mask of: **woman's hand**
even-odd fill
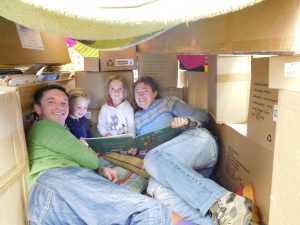
[[[116,171],[113,170],[113,169],[106,167],[101,167],[103,168],[99,168],[99,173],[101,174],[109,180],[113,182],[114,183],[115,183],[119,180],[118,179]]]
[[[184,117],[176,117],[172,119],[170,123],[170,126],[173,128],[177,128],[189,125],[190,121],[188,118]]]

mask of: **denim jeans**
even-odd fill
[[[64,167],[50,170],[41,175],[31,189],[28,201],[28,217],[31,225],[43,224],[60,225],[66,224],[79,225],[87,224],[90,225],[113,225],[111,224],[127,225],[131,224],[138,225],[171,225],[171,213],[164,205],[156,200],[125,189],[109,181],[95,172],[91,170],[79,167]]]
[[[208,178],[211,174],[216,164],[218,157],[218,147],[215,138],[211,135],[209,131],[204,128],[188,129],[173,139],[155,148],[148,153],[144,160],[144,166],[151,177],[147,191],[149,195],[154,197],[162,202],[172,210],[176,212],[188,220],[202,225],[212,224],[211,219],[207,212],[214,203],[225,194],[226,190],[212,180]]]

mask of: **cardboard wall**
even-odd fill
[[[28,174],[29,169],[26,143],[23,126],[22,113],[20,106],[19,94],[16,88],[8,87],[0,87],[0,105],[1,105],[6,107],[1,107],[0,119],[1,125],[0,133],[1,147],[0,170],[0,224],[5,225],[23,225],[28,224],[26,213],[27,211],[27,186],[26,177]]]
[[[300,153],[299,149],[300,131],[300,92],[295,92],[282,90],[279,91],[278,112],[278,119],[277,123],[274,156],[273,176],[272,181],[271,201],[270,212],[270,217],[269,221],[271,225],[291,225],[300,224],[299,208],[300,196],[299,190],[300,188]]]
[[[243,123],[247,122],[249,98],[251,70],[251,60],[250,56],[214,56],[210,55],[208,58],[208,110],[219,124],[224,122],[231,123]]]
[[[269,67],[270,71],[269,84],[270,88],[274,88],[300,92],[300,56],[279,56],[277,57],[271,57],[270,59],[270,63]]]
[[[148,76],[152,77],[159,83],[160,87],[177,87],[178,73],[178,61],[176,55],[177,54],[138,54],[138,71],[139,77]]]
[[[276,127],[277,113],[278,89],[269,89],[269,77],[270,73],[269,68],[269,62],[272,57],[270,58],[256,58],[252,59],[251,66],[251,80],[250,97],[249,104],[248,123],[248,127],[247,134],[249,138],[266,148],[273,151],[274,149]]]
[[[196,109],[207,110],[208,110],[208,73],[204,72],[200,72],[184,71],[182,76],[186,76],[187,83],[185,88],[184,86],[186,102]]]
[[[253,53],[257,52],[262,53],[281,53],[290,54],[295,51],[294,42],[299,38],[296,33],[299,10],[299,0],[287,0],[283,1],[265,0],[260,3],[236,12],[230,13],[212,18],[202,19],[198,21],[180,25],[155,38],[143,43],[138,46],[138,51],[144,53],[155,52],[200,53],[204,54],[221,53],[239,53],[244,52]]]
[[[122,71],[100,72],[86,72],[82,71],[84,72],[76,72],[75,79],[75,81],[76,87],[85,89],[91,97],[91,101],[89,105],[89,108],[94,109],[99,109],[106,102],[107,98],[107,82],[109,78],[113,75],[121,75],[125,77],[126,78],[130,97],[131,99],[132,93],[133,75],[133,71]]]
[[[46,64],[65,64],[70,63],[70,59],[64,38],[41,32],[40,34],[44,46],[44,50],[36,50],[22,47],[15,23],[0,17],[0,28],[1,32],[0,39],[0,64],[33,64],[37,63]]]
[[[247,138],[247,137],[236,130],[232,128],[230,124],[215,124],[213,129],[219,140],[220,146],[220,157],[216,169],[217,177],[224,186],[227,189],[234,192],[239,188],[246,184],[251,183],[253,185],[260,217],[264,224],[268,224],[269,215],[270,199],[272,176],[273,152],[261,146]],[[210,122],[214,123],[213,120]]]

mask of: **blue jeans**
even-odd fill
[[[211,219],[207,212],[214,203],[225,194],[226,190],[210,179],[208,178],[211,174],[216,164],[218,157],[218,147],[215,138],[211,135],[209,131],[204,128],[199,128],[195,129],[190,129],[185,131],[181,134],[173,139],[155,148],[148,153],[144,160],[144,166],[151,177],[147,191],[150,195],[161,201],[171,209],[188,220],[202,225],[212,224]]]
[[[125,189],[109,181],[95,172],[91,170],[79,167],[64,167],[50,170],[41,175],[31,189],[29,196],[28,217],[31,225],[43,224],[60,225],[70,224],[75,225],[81,225],[85,224],[92,225],[117,225],[127,225],[131,224],[138,225],[171,225],[171,213],[163,204],[156,200]]]

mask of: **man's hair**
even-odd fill
[[[65,88],[59,85],[55,84],[49,84],[51,85],[44,86],[39,89],[35,92],[34,97],[33,95],[34,104],[38,104],[39,105],[41,104],[41,100],[45,92],[51,90],[56,89],[61,91],[66,94],[67,97],[69,98],[69,97],[68,93],[67,93]]]

